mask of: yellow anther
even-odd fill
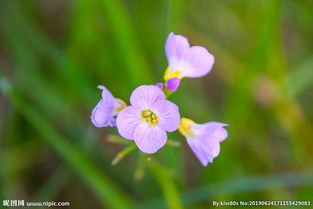
[[[150,111],[144,111],[143,114],[144,117],[148,117],[152,115],[152,112]]]
[[[158,124],[158,119],[157,115],[153,112],[151,110],[147,109],[147,110],[142,111],[141,116],[142,116],[142,120],[145,120],[150,126]]]
[[[156,118],[152,119],[152,123],[155,124],[159,123],[158,122],[158,120],[159,119]]]

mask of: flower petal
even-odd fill
[[[115,99],[110,91],[105,87],[101,85],[97,86],[97,87],[102,90],[102,98],[105,102],[110,103],[114,103],[114,104],[116,103]]]
[[[213,159],[208,159],[207,155],[203,153],[203,152],[197,143],[195,143],[195,141],[191,139],[187,139],[187,142],[189,146],[193,152],[196,156],[203,166],[207,166],[208,162],[212,162]]]
[[[195,128],[192,129],[195,135],[194,137],[188,137],[186,138],[189,145],[194,153],[203,165],[205,166],[209,163],[212,163],[214,158],[218,156],[220,152],[220,145],[219,143],[226,139],[228,135],[226,130],[222,127],[227,126],[227,124],[212,121],[204,124],[196,124]]]
[[[187,142],[190,147],[203,166],[207,166],[208,163],[212,163],[214,158],[214,157],[218,156],[218,155],[220,151],[220,146],[218,143],[208,142],[202,142],[196,141],[199,139],[193,139],[187,138]]]
[[[158,119],[158,127],[159,127],[163,130],[165,130],[171,132],[175,131],[179,126],[180,122],[180,114],[177,105],[167,100],[161,100],[159,101],[158,101],[151,106],[151,110],[157,115]]]
[[[136,128],[134,132],[134,140],[136,144],[142,152],[150,154],[152,154],[159,150],[160,148],[164,146],[167,140],[167,135],[165,131],[156,126],[149,126],[149,124],[145,122],[141,122]]]
[[[118,130],[119,134],[123,137],[130,140],[133,140],[133,135],[134,131],[138,125],[141,121],[140,117],[140,110],[132,106],[128,106],[121,111],[119,113],[117,116],[116,123]]]
[[[114,110],[114,104],[113,104],[108,101],[101,99],[93,110],[91,116],[91,120],[93,124],[97,127],[102,127],[115,126],[115,119],[113,118]]]
[[[227,126],[229,125],[223,123],[212,121],[205,124],[205,132],[209,134],[210,134],[210,138],[215,141],[220,142],[224,141],[228,136],[228,134],[225,128],[222,127]]]
[[[137,106],[146,109],[150,108],[150,106],[154,103],[159,100],[163,100],[165,99],[165,95],[162,90],[158,87],[154,85],[144,85],[137,87],[132,93],[131,98],[130,96],[130,101],[133,106]]]
[[[185,51],[189,49],[189,43],[187,38],[183,36],[179,35],[176,35],[172,32],[171,32],[168,37],[166,41],[165,48],[166,55],[169,63],[169,65],[171,65],[173,64],[182,57]]]
[[[194,46],[190,48],[184,53],[179,65],[177,67],[180,71],[183,77],[201,77],[205,75],[210,72],[213,66],[215,59],[214,61],[214,56],[207,51],[208,50],[203,47],[199,46]]]
[[[116,100],[108,89],[103,86],[98,86],[99,89],[102,89],[102,98],[95,107],[92,112],[91,119],[92,123],[97,127],[115,126],[115,118],[113,118],[115,108],[118,104]]]

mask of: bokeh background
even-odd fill
[[[309,0],[271,0],[237,1],[223,0],[218,1],[200,0],[87,0],[66,1],[60,0],[0,0],[0,37],[0,179],[0,199],[23,199],[27,201],[69,201],[72,208],[172,208],[212,208],[212,201],[249,200],[313,200],[313,2]],[[180,114],[201,123],[213,120],[228,123],[229,138],[221,144],[221,152],[211,165],[202,167],[185,142],[183,137],[176,133],[168,135],[170,139],[181,143],[180,147],[165,146],[148,161],[137,149],[115,166],[111,165],[112,158],[127,146],[128,141],[119,138],[115,128],[94,128],[90,121],[90,113],[100,98],[100,91],[95,86],[102,84],[112,91],[115,96],[129,102],[129,94],[139,85],[160,82],[167,65],[163,44],[171,31],[188,37],[192,45],[202,45],[215,55],[216,62],[212,71],[207,76],[200,79],[183,79],[179,91],[170,98],[180,107]],[[289,208],[304,208],[297,205]]]

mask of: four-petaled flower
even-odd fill
[[[228,125],[223,123],[213,121],[202,124],[198,124],[191,120],[186,118],[182,118],[180,123],[179,130],[181,134],[185,136],[188,144],[192,150],[203,166],[205,166],[209,163],[212,163],[214,158],[218,156],[220,151],[220,145],[219,143],[226,139],[228,135],[227,131],[223,127]]]
[[[207,51],[204,47],[198,46],[194,46],[190,47],[188,40],[186,37],[179,35],[175,35],[174,33],[170,33],[166,41],[165,50],[169,65],[164,75],[164,80],[168,80],[175,77],[179,78],[188,77],[194,78],[203,76],[210,72],[213,66],[214,62],[214,56]]]
[[[180,116],[178,108],[175,104],[165,99],[165,95],[159,87],[152,85],[143,85],[136,88],[132,93],[130,99],[131,106],[129,106],[124,109],[118,114],[116,122],[119,134],[125,138],[130,140],[134,140],[136,144],[142,152],[151,154],[155,152],[165,145],[167,138],[166,131],[171,132],[175,131],[178,127],[180,122]]]
[[[116,120],[115,116],[117,115],[119,111],[126,107],[126,106],[125,102],[120,99],[116,98],[115,99],[109,90],[108,90],[103,86],[98,86],[99,89],[102,89],[102,98],[95,107],[92,112],[91,119],[92,123],[97,127],[102,127],[115,126],[116,124]]]
[[[220,143],[227,138],[228,134],[224,128],[227,124],[216,122],[209,122],[202,124],[198,124],[191,120],[186,118],[180,119],[180,115],[178,107],[173,103],[165,99],[177,90],[183,77],[192,77],[190,78],[202,77],[210,72],[214,64],[214,56],[207,51],[204,47],[198,46],[190,46],[187,38],[183,36],[170,33],[166,41],[165,50],[169,65],[166,70],[164,76],[164,82],[157,83],[156,85],[143,85],[136,88],[132,93],[130,99],[131,106],[127,106],[122,100],[116,98],[103,86],[98,86],[102,91],[102,98],[93,110],[91,117],[92,122],[96,127],[117,126],[118,131],[121,136],[129,140],[133,140],[142,152],[150,154],[154,153],[164,146],[167,140],[167,132],[172,132],[178,129],[181,134],[186,138],[188,144],[203,166],[213,162],[213,159],[219,155],[220,149]]]

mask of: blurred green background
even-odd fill
[[[181,0],[86,0],[67,1],[57,0],[0,0],[0,148],[0,199],[23,199],[27,201],[69,201],[72,208],[172,208],[212,208],[212,201],[247,200],[313,200],[313,2],[309,0],[273,0],[237,1]],[[137,149],[115,166],[111,166],[111,161],[127,144],[114,143],[113,140],[128,143],[116,137],[117,131],[113,128],[94,128],[90,121],[90,113],[100,98],[99,84],[105,85],[117,97],[129,102],[129,95],[137,85],[159,83],[167,66],[164,48],[166,37],[171,31],[188,37],[192,45],[202,45],[215,55],[216,62],[210,74],[202,79],[184,79],[178,91],[170,99],[180,106],[181,115],[202,123],[213,120],[228,123],[229,138],[221,144],[221,152],[211,165],[202,167],[185,142],[183,137],[176,133],[168,135],[170,139],[181,142],[181,147],[165,146],[149,161],[142,157]],[[289,208],[304,208],[293,206]]]

